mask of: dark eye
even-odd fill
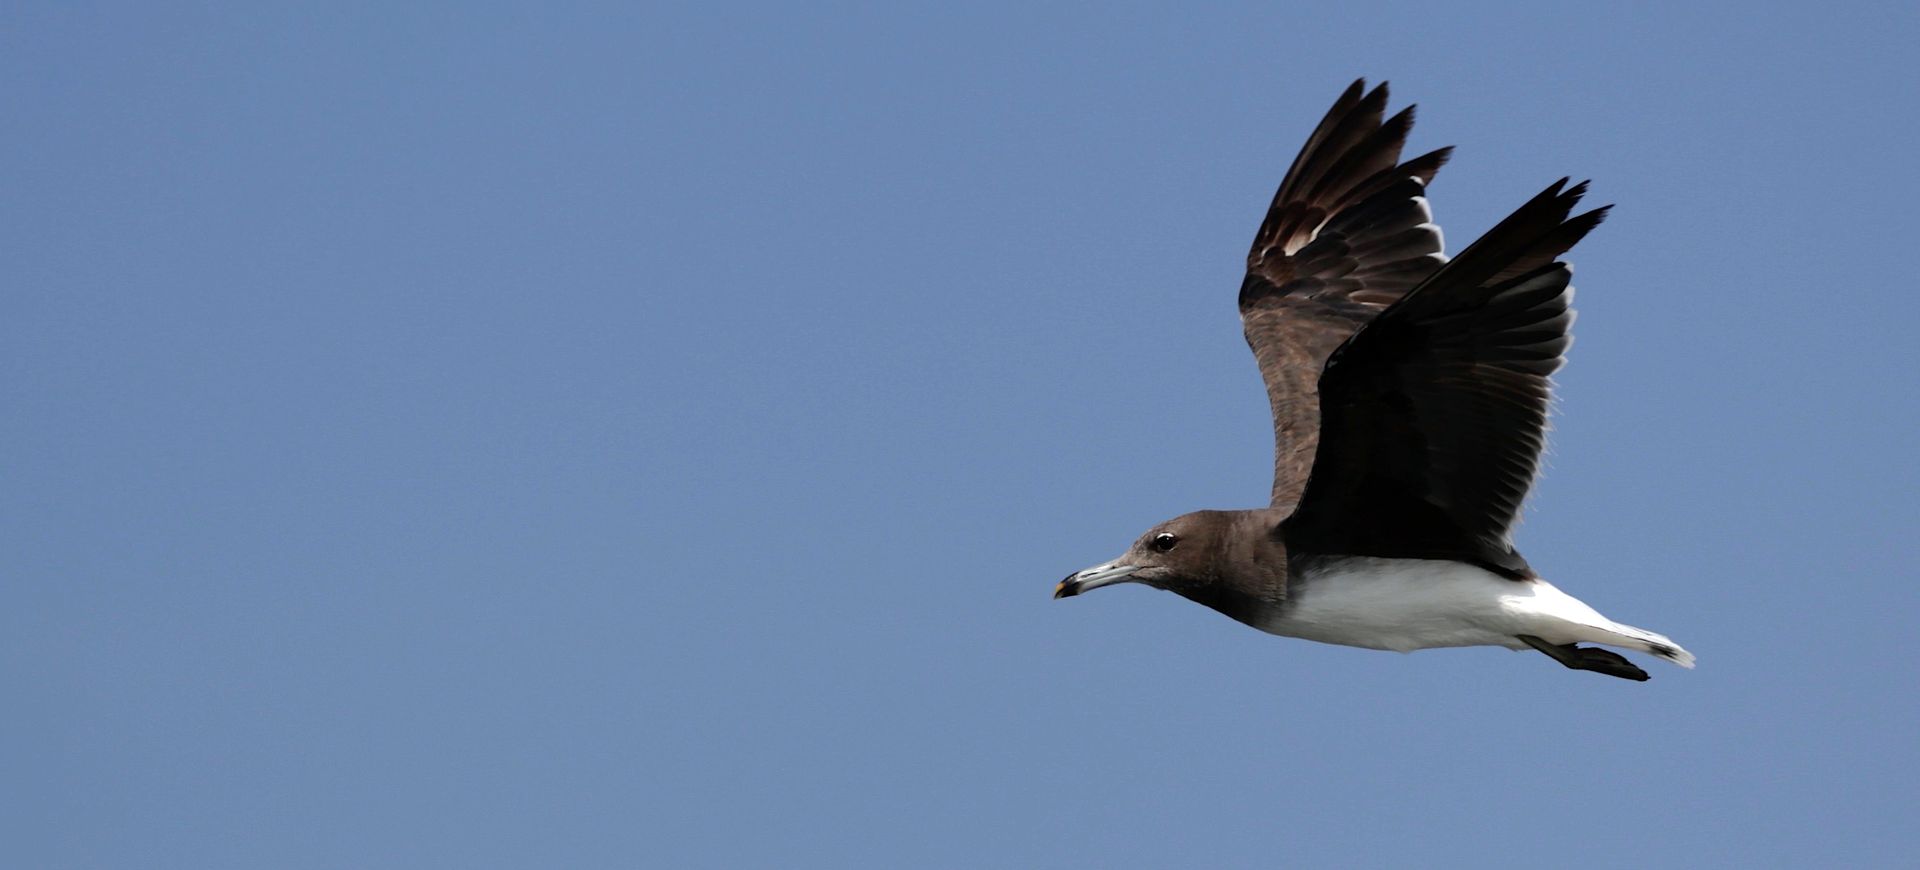
[[[1164,553],[1173,550],[1178,543],[1178,537],[1170,532],[1163,532],[1154,536],[1150,545],[1153,550]]]

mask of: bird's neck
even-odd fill
[[[1229,531],[1223,538],[1214,557],[1211,582],[1180,591],[1182,595],[1249,625],[1258,627],[1284,605],[1287,596],[1288,578],[1287,551],[1276,530],[1283,515],[1272,509],[1236,511]]]

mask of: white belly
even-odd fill
[[[1405,652],[1426,648],[1488,645],[1524,649],[1516,635],[1532,635],[1555,645],[1584,641],[1645,648],[1632,633],[1639,631],[1621,626],[1543,580],[1516,581],[1468,564],[1448,561],[1350,557],[1327,561],[1293,582],[1285,614],[1259,627],[1270,633],[1335,644]]]

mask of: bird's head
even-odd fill
[[[1287,558],[1285,547],[1274,533],[1279,520],[1271,509],[1246,511],[1195,511],[1152,527],[1118,558],[1069,575],[1055,587],[1054,598],[1065,598],[1115,583],[1134,582],[1173,592],[1258,628],[1286,596]]]
[[[1187,594],[1215,582],[1219,574],[1219,561],[1232,525],[1225,511],[1198,511],[1153,526],[1118,558],[1071,574],[1056,586],[1054,598],[1070,597],[1104,586],[1126,582],[1142,583],[1156,588]]]

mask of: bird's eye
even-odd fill
[[[1178,538],[1175,534],[1168,532],[1163,532],[1154,536],[1151,542],[1151,546],[1155,551],[1164,553],[1172,550],[1178,544]]]

